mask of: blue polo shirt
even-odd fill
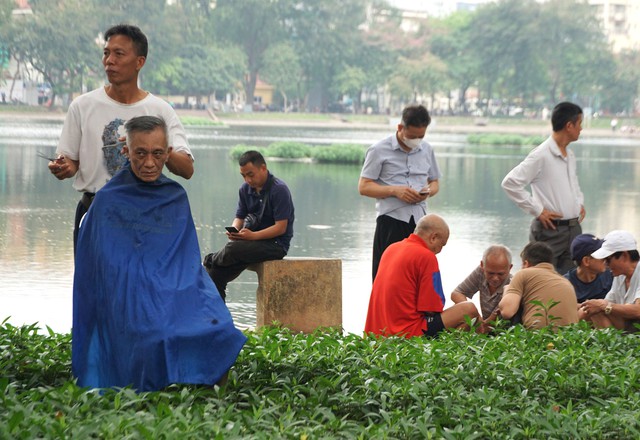
[[[573,268],[563,276],[571,282],[575,290],[578,303],[581,303],[589,299],[604,299],[611,288],[613,281],[612,273],[608,270],[602,273],[598,274],[596,278],[590,283],[583,283],[577,276],[577,268]]]
[[[262,230],[274,225],[276,221],[284,220],[288,220],[286,232],[282,235],[275,238],[276,242],[284,248],[287,253],[293,236],[294,211],[294,207],[290,191],[286,184],[281,180],[269,173],[268,179],[274,179],[269,192],[269,201],[267,204],[257,230]],[[239,199],[235,217],[243,220],[249,213],[259,216],[262,209],[264,190],[259,194],[245,182],[241,186],[239,190]]]
[[[438,180],[442,177],[433,150],[429,143],[423,140],[418,147],[409,152],[405,152],[401,147],[395,133],[371,146],[367,151],[361,173],[361,177],[373,180],[380,185],[395,185],[408,186],[416,190],[426,187],[429,181]],[[409,204],[395,197],[389,197],[382,199],[376,199],[376,206],[377,216],[386,215],[409,224],[412,215],[416,221],[426,214],[427,206],[426,201],[415,204]]]

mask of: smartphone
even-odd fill
[[[422,195],[426,195],[430,194],[430,191],[424,190],[419,191],[419,194]]]
[[[224,228],[230,233],[238,233],[239,231],[236,227],[232,226],[228,226]]]

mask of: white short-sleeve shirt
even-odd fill
[[[165,101],[149,93],[144,99],[132,104],[123,104],[112,99],[107,95],[104,86],[75,98],[68,110],[57,149],[57,153],[79,162],[79,167],[73,186],[78,191],[95,193],[108,182],[117,169],[114,159],[103,147],[113,145],[124,135],[124,123],[132,117],[148,115],[161,117],[166,123],[169,136],[168,142],[174,151],[183,151],[193,157],[186,138],[185,130],[173,108]]]

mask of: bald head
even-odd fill
[[[414,233],[424,240],[429,249],[437,255],[447,243],[449,236],[449,227],[442,217],[435,214],[428,214],[420,219],[417,224]]]

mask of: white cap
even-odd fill
[[[596,259],[604,259],[617,252],[626,251],[637,250],[637,244],[635,239],[631,233],[621,230],[610,231],[604,238],[604,241],[601,248],[592,253],[591,256]]]

